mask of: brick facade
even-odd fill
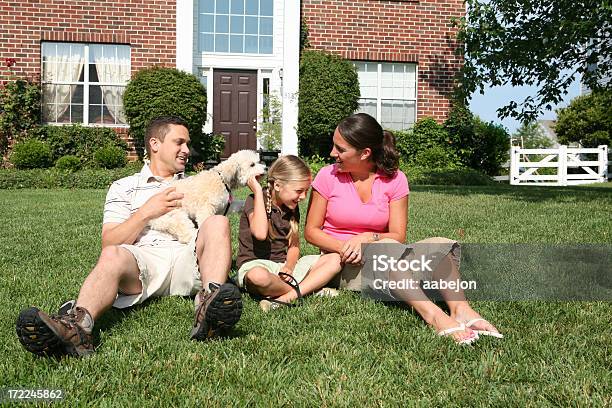
[[[59,0],[23,0],[0,2],[0,80],[6,80],[11,73],[4,65],[4,58],[16,58],[16,63],[12,70],[15,75],[22,77],[36,77],[40,75],[41,65],[40,57],[42,41],[130,44],[131,48],[131,69],[133,74],[144,67],[158,65],[174,67],[176,58],[176,1],[156,1],[134,0],[123,1]],[[126,138],[125,128],[117,132]]]
[[[311,47],[331,51],[351,60],[361,60],[418,63],[418,85],[417,118],[428,116],[442,122],[447,116],[450,105],[449,96],[452,91],[454,76],[462,64],[462,58],[454,53],[457,44],[455,39],[456,31],[451,22],[451,17],[462,17],[465,13],[465,6],[463,0],[411,0],[407,1],[355,0],[302,0],[302,15],[309,31],[308,37]]]

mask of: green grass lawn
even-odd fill
[[[483,406],[608,406],[612,403],[611,304],[607,302],[474,302],[475,308],[505,333],[505,339],[482,338],[471,347],[458,347],[449,339],[438,338],[412,310],[362,299],[359,295],[343,292],[337,299],[306,299],[303,307],[264,314],[253,300],[245,298],[245,311],[231,338],[202,344],[188,340],[193,314],[192,299],[176,297],[156,300],[130,311],[111,311],[95,324],[97,351],[91,358],[54,360],[37,358],[21,349],[13,328],[20,309],[33,305],[52,312],[65,299],[76,297],[81,283],[96,261],[99,251],[104,190],[0,190],[0,300],[0,387],[62,388],[69,406],[225,406],[229,405],[318,406]],[[600,188],[467,187],[414,187],[411,193],[408,235],[410,242],[431,236],[444,236],[470,243],[612,243],[612,184]],[[232,215],[235,254],[238,216]],[[315,248],[304,243],[304,253],[315,253]]]

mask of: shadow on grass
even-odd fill
[[[467,196],[475,194],[500,196],[518,200],[530,202],[555,201],[561,201],[569,199],[573,201],[586,202],[590,202],[596,200],[612,200],[612,188],[608,185],[597,188],[588,188],[575,186],[561,187],[517,186],[502,185],[496,186],[418,186],[420,185],[411,186],[411,191],[416,192],[426,192],[446,195]]]

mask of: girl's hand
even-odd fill
[[[289,267],[284,266],[278,271],[288,275],[292,275],[293,273],[293,271],[288,268]],[[284,275],[279,275],[279,278],[285,282],[288,283],[292,283],[291,279]]]
[[[361,248],[361,243],[370,243],[370,237],[369,233],[363,233],[355,236],[345,242],[342,248],[340,253],[341,259],[343,263],[354,264],[360,264],[362,259]]]
[[[247,185],[253,193],[263,192],[261,185],[258,180],[259,176],[251,176],[247,182]]]

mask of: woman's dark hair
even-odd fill
[[[372,160],[378,169],[384,172],[386,176],[391,177],[395,174],[399,166],[399,155],[395,147],[395,137],[391,132],[383,130],[380,124],[371,116],[365,113],[356,113],[342,120],[338,126],[338,130],[343,138],[353,147],[360,150],[366,148],[370,148],[372,152]]]

